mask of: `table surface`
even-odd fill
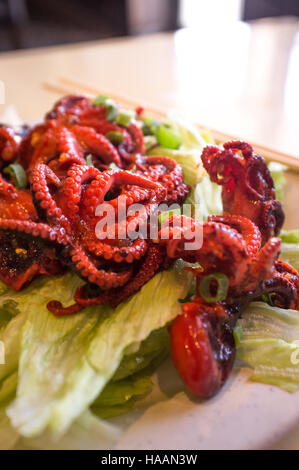
[[[0,54],[0,78],[4,83],[6,91],[6,104],[15,104],[23,120],[36,119],[42,116],[58,96],[43,89],[41,83],[62,76],[72,77],[106,90],[160,107],[175,108],[198,122],[210,127],[289,153],[299,157],[299,145],[298,141],[299,125],[298,113],[299,105],[299,20],[294,18],[259,20],[251,25],[240,22],[229,24],[199,25],[196,30],[184,29],[178,32],[121,39],[107,40],[90,43]]]
[[[23,120],[40,119],[60,95],[44,90],[42,83],[63,76],[74,78],[103,90],[107,90],[142,103],[146,102],[159,107],[174,108],[195,121],[204,125],[299,157],[299,121],[298,117],[299,101],[299,20],[294,18],[261,20],[248,24],[239,22],[230,24],[201,24],[195,29],[184,29],[177,32],[121,39],[106,40],[82,44],[0,54],[0,79],[5,85],[5,104],[0,104],[0,115],[8,105],[14,105]],[[277,445],[278,448],[299,448],[299,431],[293,432]]]

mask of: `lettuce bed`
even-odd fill
[[[119,435],[119,430],[104,419],[129,411],[140,397],[149,392],[152,386],[151,374],[169,352],[169,341],[167,326],[181,311],[179,300],[187,296],[192,282],[191,274],[183,270],[184,263],[178,262],[169,270],[158,274],[130,299],[113,310],[105,306],[91,307],[72,317],[55,318],[45,306],[54,296],[66,306],[73,302],[73,294],[82,281],[71,272],[59,277],[37,279],[25,290],[15,293],[0,283],[0,339],[5,347],[5,364],[0,365],[0,448],[7,449],[16,445],[47,449],[111,448]],[[290,363],[290,356],[295,350],[294,339],[299,338],[299,323],[296,312],[273,308],[261,302],[250,305],[237,325],[238,358],[254,370],[251,379],[276,385],[293,392],[299,388],[299,368]],[[168,155],[180,163],[183,169],[186,183],[190,185],[191,191],[187,202],[200,205],[200,216],[206,217],[211,213],[222,213],[221,188],[211,183],[202,168],[200,155],[203,147],[211,137],[173,115],[162,132],[156,132],[157,124],[147,121],[149,153]],[[299,232],[283,233],[283,257],[299,268]],[[272,171],[281,193],[283,185],[283,168],[275,166]],[[157,139],[168,141],[171,148],[163,147]],[[164,132],[170,128],[172,133]]]

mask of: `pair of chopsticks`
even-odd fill
[[[165,109],[158,108],[154,108],[144,102],[142,103],[135,102],[133,99],[125,98],[107,90],[101,90],[72,78],[62,77],[54,81],[48,81],[43,83],[43,87],[49,91],[61,94],[83,93],[89,96],[106,95],[128,108],[134,109],[141,105],[145,108],[148,114],[158,118],[165,118],[167,113]],[[268,161],[274,161],[282,164],[295,171],[299,171],[299,158],[289,154],[283,153],[261,145],[250,142],[254,148],[256,153],[260,154]],[[233,140],[240,140],[235,136],[229,135],[217,130],[209,129],[213,138],[219,142],[223,142]],[[195,124],[201,129],[206,129],[206,126],[199,124]]]

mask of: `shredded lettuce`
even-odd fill
[[[182,270],[183,263],[176,263],[172,269],[158,274],[130,299],[113,310],[105,306],[95,307],[86,309],[81,313],[71,317],[57,318],[47,311],[47,302],[53,298],[53,292],[66,306],[70,303],[79,278],[70,273],[61,277],[50,279],[30,297],[26,321],[23,327],[19,371],[19,380],[16,399],[6,410],[13,425],[22,436],[35,437],[47,430],[56,435],[62,435],[96,398],[115,373],[129,347],[138,346],[151,332],[164,326],[180,313],[180,306],[177,300],[185,296],[189,289],[191,281],[190,274]]]
[[[276,194],[276,199],[282,201],[283,203],[284,197],[284,190],[286,182],[285,176],[285,172],[287,168],[287,167],[277,162],[270,162],[268,166],[268,167],[270,171],[274,182]]]
[[[169,354],[169,336],[166,327],[153,331],[141,344],[136,353],[133,353],[125,355],[118,368],[111,380],[93,403],[91,407],[92,411],[98,416],[105,418],[122,414],[133,408],[136,403],[136,399],[141,395],[143,395],[152,390],[152,385],[151,375],[158,366]]]
[[[140,372],[118,382],[110,382],[105,388],[98,399],[92,404],[91,409],[94,414],[102,418],[108,418],[123,414],[132,409],[136,403],[137,398],[151,391],[153,384],[150,376],[144,372]]]
[[[281,309],[281,308],[272,307],[265,303],[261,302],[255,302],[250,304],[238,322],[238,328],[242,328],[242,335],[238,335],[239,339],[239,345],[237,349],[237,359],[249,365],[254,370],[249,380],[276,385],[290,392],[296,392],[299,388],[299,318],[298,311]]]
[[[261,302],[257,302],[249,305],[241,320],[239,320],[237,328],[241,329],[242,334],[238,336],[238,348],[237,358],[250,365],[255,370],[249,380],[275,385],[287,391],[292,392],[299,390],[299,318],[298,311],[281,309]],[[295,269],[299,270],[299,231],[283,231],[280,235],[282,242],[281,258],[291,264]]]
[[[287,230],[282,230],[279,235],[282,240],[282,242],[286,243],[295,244],[299,244],[299,230],[293,230],[285,231]]]
[[[281,257],[290,264],[299,272],[299,243],[297,244],[292,244],[282,243]]]
[[[138,372],[147,367],[157,358],[164,354],[163,353],[169,349],[169,336],[165,327],[154,331],[141,343],[136,352],[130,353],[130,350],[124,356],[116,372],[112,378],[112,381],[118,381]]]

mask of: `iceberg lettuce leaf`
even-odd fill
[[[77,420],[73,422],[67,433],[58,438],[53,437],[48,431],[36,438],[31,439],[27,438],[23,438],[18,445],[19,448],[29,448],[45,450],[105,450],[113,448],[121,433],[121,430],[114,426],[98,418],[87,409]]]
[[[59,278],[52,278],[31,297],[29,311],[23,328],[21,354],[19,369],[19,381],[16,400],[8,407],[7,412],[13,424],[20,434],[30,437],[34,437],[47,430],[58,436],[64,434],[75,419],[82,414],[96,398],[115,373],[129,347],[139,345],[152,331],[163,327],[180,313],[180,305],[178,299],[184,297],[190,288],[191,280],[190,274],[182,270],[183,264],[178,262],[168,271],[159,273],[130,299],[113,310],[103,306],[89,308],[74,316],[58,318],[52,315],[46,308],[47,302],[53,298],[53,292],[66,306],[70,303],[79,279],[70,273]]]
[[[249,365],[254,370],[249,380],[275,385],[291,392],[299,391],[299,318],[298,311],[292,310],[287,310],[270,306],[262,302],[255,302],[250,304],[238,322],[237,326],[242,329],[242,335],[239,335],[239,344],[237,350],[237,359]]]

